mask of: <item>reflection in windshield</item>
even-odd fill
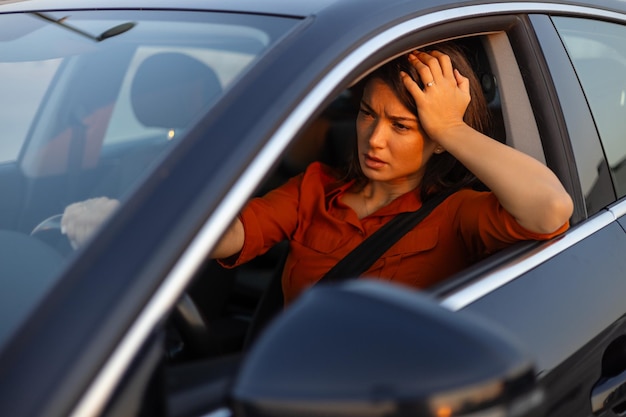
[[[62,59],[49,59],[51,60],[31,61],[15,63],[0,62],[0,80],[11,80],[11,82],[0,82],[0,105],[2,109],[0,113],[0,126],[2,126],[2,137],[0,141],[0,164],[15,161],[25,140],[32,121],[48,87]]]
[[[137,23],[131,22],[121,23],[106,30],[99,35],[95,36],[85,31],[79,29],[65,22],[69,19],[69,16],[63,17],[59,19],[55,19],[42,12],[35,12],[34,15],[44,20],[60,26],[61,27],[76,33],[89,39],[99,42],[104,40],[121,34],[133,28]]]
[[[0,308],[5,319],[0,326],[0,344],[13,331],[35,302],[51,288],[67,261],[79,255],[57,227],[36,227],[74,203],[100,197],[123,202],[164,155],[183,140],[185,132],[211,109],[227,90],[267,48],[294,25],[291,19],[239,14],[157,11],[65,11],[59,12],[0,15],[0,124],[3,136],[0,140],[0,259]]]

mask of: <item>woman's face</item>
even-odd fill
[[[426,163],[435,150],[436,143],[429,139],[420,127],[418,118],[408,109],[401,102],[390,87],[381,80],[374,78],[367,83],[364,90],[357,122],[357,134],[359,161],[362,170],[366,177],[373,181],[377,181],[406,186],[406,191],[415,188],[420,183]]]

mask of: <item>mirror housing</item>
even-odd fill
[[[303,295],[268,327],[246,357],[233,388],[233,410],[236,417],[307,417],[374,416],[451,417],[455,416],[532,417],[539,416],[543,395],[537,384],[531,360],[509,336],[484,321],[461,312],[454,313],[441,307],[436,301],[413,290],[380,281],[360,279],[337,285],[319,285]]]

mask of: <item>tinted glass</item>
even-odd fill
[[[580,81],[594,118],[604,149],[615,187],[619,197],[626,195],[626,127],[626,26],[607,22],[576,18],[554,17],[554,23],[562,38]]]
[[[0,322],[0,344],[19,319],[54,282],[54,275],[77,253],[60,231],[59,216],[72,203],[103,196],[121,201],[162,155],[176,145],[187,130],[216,104],[232,84],[253,66],[254,62],[298,21],[284,18],[222,13],[123,10],[119,11],[72,11],[0,15],[0,123],[4,130],[0,144],[0,308],[3,318]]]

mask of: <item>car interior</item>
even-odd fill
[[[222,384],[213,383],[204,387],[215,395],[227,395],[226,388],[240,361],[241,357],[283,307],[280,276],[288,247],[285,241],[257,259],[233,269],[225,269],[213,260],[208,262],[177,306],[171,320],[167,351],[170,362],[171,405],[184,415],[193,402],[182,402],[175,393],[184,391],[190,373],[223,375]],[[487,35],[461,38],[456,40],[467,52],[479,78],[491,112],[492,124],[492,137],[524,151],[545,162],[539,134],[521,75],[506,34],[494,33]],[[330,165],[342,164],[346,161],[356,137],[355,120],[359,104],[358,89],[354,85],[341,93],[313,120],[307,126],[286,152],[282,161],[255,194],[261,195],[302,171],[316,159]],[[487,259],[432,289],[424,289],[436,296],[440,296],[463,284],[478,274],[527,250],[532,243],[523,242]],[[515,108],[515,118],[506,117]]]
[[[221,347],[223,353],[237,352],[250,343],[263,326],[282,306],[282,296],[279,283],[282,261],[286,254],[287,247],[285,242],[264,255],[234,269],[225,269],[214,261],[207,266],[206,273],[211,279],[197,278],[188,294],[199,306],[207,306],[202,313],[215,331],[210,332],[219,340],[212,340],[205,345],[212,351]],[[360,100],[357,89],[353,86],[341,93],[317,118],[313,120],[286,152],[282,161],[256,194],[262,195],[305,169],[308,164],[316,160],[335,166],[346,163],[356,138],[355,120]],[[484,93],[488,98],[494,129],[493,137],[503,141],[506,137],[499,93],[496,87],[495,76],[490,68],[488,56],[480,37],[459,40],[471,54],[472,60],[483,86]],[[230,293],[231,301],[227,302],[221,294]]]

